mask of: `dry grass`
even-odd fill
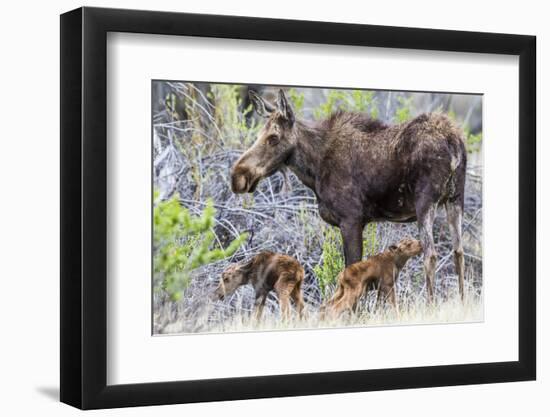
[[[469,290],[462,302],[457,294],[448,299],[437,301],[432,305],[417,297],[406,300],[401,300],[398,314],[389,304],[376,310],[368,304],[374,304],[370,293],[357,314],[347,314],[337,318],[323,318],[319,309],[309,306],[301,320],[294,311],[291,319],[287,321],[281,320],[279,309],[266,310],[259,321],[255,319],[252,311],[242,309],[230,317],[223,320],[210,321],[212,312],[215,311],[215,303],[206,305],[202,315],[195,318],[195,324],[202,323],[194,330],[203,333],[215,333],[261,331],[276,331],[308,329],[354,327],[435,324],[474,322],[484,321],[484,314],[482,297]],[[192,332],[184,320],[178,320],[163,328],[163,334],[185,333]]]

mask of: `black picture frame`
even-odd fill
[[[96,8],[85,7],[61,15],[61,295],[60,319],[61,323],[61,401],[82,409],[88,409],[276,397],[532,380],[536,378],[536,63],[536,38],[532,36],[288,20]],[[106,51],[107,32],[120,32],[311,43],[514,55],[519,56],[519,327],[519,361],[404,368],[264,376],[107,386],[107,304],[107,124],[106,101],[107,92]]]

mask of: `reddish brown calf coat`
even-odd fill
[[[277,294],[283,318],[288,319],[290,315],[290,299],[294,300],[298,313],[302,316],[304,304],[301,288],[304,277],[304,270],[297,260],[287,255],[265,251],[258,254],[244,263],[229,265],[223,272],[215,295],[220,298],[230,295],[241,285],[251,284],[255,291],[255,301],[256,319],[260,318],[269,292],[274,290]]]
[[[397,309],[395,289],[395,282],[401,270],[410,257],[420,254],[422,250],[421,243],[416,239],[404,238],[396,245],[390,246],[387,250],[372,257],[365,261],[357,262],[346,268],[338,275],[338,288],[331,300],[327,303],[326,310],[329,315],[338,315],[346,311],[355,311],[360,298],[372,284],[378,284],[378,303],[387,299]]]

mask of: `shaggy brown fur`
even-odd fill
[[[308,122],[296,120],[292,109],[281,89],[276,108],[251,91],[250,97],[258,113],[266,117],[267,121],[253,146],[241,156],[232,168],[232,188],[235,193],[253,192],[260,180],[286,167],[290,168],[305,185],[313,190],[317,198],[320,216],[328,223],[339,227],[343,237],[346,265],[350,265],[362,259],[362,231],[367,222],[380,221],[407,222],[417,221],[424,252],[424,265],[427,284],[428,298],[432,300],[435,277],[436,253],[432,231],[437,206],[445,205],[452,238],[460,292],[463,297],[464,261],[461,236],[466,162],[466,152],[462,133],[447,116],[437,113],[423,114],[405,123],[389,126],[358,113],[338,112],[322,122]]]
[[[355,311],[359,300],[369,287],[378,286],[378,304],[388,299],[397,311],[397,306],[395,288],[395,283],[401,270],[410,257],[420,254],[422,250],[421,244],[418,240],[407,238],[402,240],[396,245],[392,245],[385,251],[372,257],[365,261],[354,263],[338,275],[338,287],[333,297],[328,302],[324,310],[330,316],[338,315],[346,311]]]
[[[304,271],[301,265],[293,258],[289,256],[266,251],[260,253],[244,263],[229,265],[222,274],[217,288],[214,294],[216,298],[221,299],[231,294],[241,285],[251,284],[255,291],[255,301],[256,319],[260,319],[268,293],[274,289],[278,297],[282,317],[287,320],[290,315],[290,298],[294,301],[298,312],[301,318],[303,313],[304,303],[301,288],[304,277]]]

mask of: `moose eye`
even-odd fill
[[[267,139],[267,141],[270,146],[274,146],[278,144],[279,142],[279,137],[276,135],[270,135]]]

